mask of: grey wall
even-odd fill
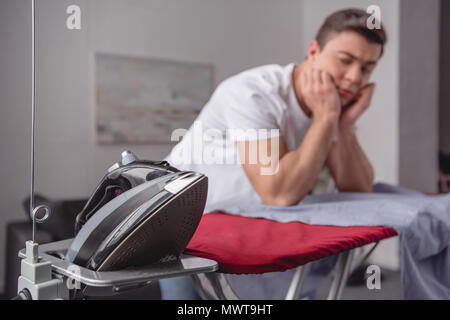
[[[439,78],[440,0],[434,0],[424,1],[420,0],[410,0],[402,2],[400,16],[400,138],[399,181],[401,185],[424,192],[437,192],[438,170],[438,153],[439,133],[438,128]]]
[[[215,66],[215,85],[225,78],[246,68],[268,63],[288,64],[301,56],[301,24],[302,2],[295,0],[280,0],[275,7],[273,0],[200,0],[178,1],[156,0],[37,0],[37,109],[36,154],[36,191],[55,199],[88,197],[109,166],[118,159],[123,148],[130,149],[143,158],[161,159],[170,151],[171,145],[129,145],[99,146],[94,143],[94,100],[93,58],[96,51],[175,60],[210,63]],[[25,218],[21,202],[29,193],[29,168],[31,111],[30,106],[30,0],[0,0],[0,146],[5,158],[0,169],[1,184],[0,207],[0,288],[4,281],[5,228],[8,222]],[[78,4],[82,10],[82,31],[70,31],[65,28],[66,9],[69,4]]]
[[[439,123],[440,133],[439,131],[439,136],[440,144],[439,142],[440,149],[447,154],[450,155],[450,84],[450,21],[450,1],[441,0],[441,33],[440,37],[441,41],[440,58],[440,100]]]
[[[400,137],[400,104],[406,102],[399,96],[400,76],[400,3],[414,3],[414,9],[433,13],[435,1],[427,1],[426,9],[421,7],[420,1],[400,0],[361,1],[311,0],[200,0],[178,1],[156,0],[38,0],[37,71],[37,122],[36,185],[37,191],[55,199],[87,197],[110,164],[116,161],[123,149],[131,149],[144,158],[160,159],[169,152],[171,145],[129,145],[99,146],[94,143],[94,53],[98,51],[112,53],[195,62],[210,63],[215,66],[215,85],[225,78],[247,68],[267,63],[286,63],[303,60],[308,45],[324,17],[335,9],[351,6],[365,7],[375,3],[382,7],[382,18],[391,34],[386,53],[373,77],[379,84],[370,110],[360,121],[358,135],[376,170],[377,179],[393,183],[400,182],[399,166],[401,162],[400,142],[411,138],[410,132]],[[30,76],[30,34],[29,0],[0,0],[0,146],[4,156],[0,170],[0,288],[4,278],[5,227],[8,222],[25,218],[20,202],[29,194]],[[82,31],[70,31],[65,28],[66,8],[70,4],[79,4],[82,10]],[[391,265],[398,265],[396,254],[391,254],[386,258]],[[433,28],[432,21],[426,23],[427,28]],[[406,60],[412,63],[414,67],[418,60]],[[404,62],[402,72],[408,71]],[[435,121],[433,112],[429,121]]]

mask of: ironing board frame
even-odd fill
[[[208,274],[202,273],[191,275],[195,286],[203,299],[214,300],[239,300],[238,296],[233,290],[227,280],[224,273],[218,272],[206,273]],[[329,290],[327,300],[340,300],[342,296],[349,274],[354,255],[354,250],[361,247],[357,247],[355,248],[340,252],[336,266],[334,270],[334,278]],[[301,290],[309,270],[310,264],[306,264],[296,268],[294,275],[286,295],[285,300],[298,300],[300,296]],[[376,241],[374,248],[379,244]],[[370,252],[374,249],[372,248]]]
[[[218,271],[219,267],[216,261],[183,254],[177,263],[161,263],[137,270],[129,270],[110,272],[97,272],[77,266],[80,272],[74,273],[73,265],[55,256],[55,254],[65,252],[72,239],[68,239],[39,246],[39,256],[52,263],[53,272],[62,276],[77,280],[89,287],[90,296],[113,294],[147,284],[158,279],[190,275],[201,297],[208,300],[239,300],[238,296],[233,290],[227,280],[224,273]],[[362,247],[356,247],[339,253],[338,261],[334,270],[334,277],[328,293],[327,300],[340,300],[347,281],[355,250]],[[296,268],[295,272],[285,298],[287,300],[298,300],[300,295],[303,284],[308,274],[310,264],[306,264]],[[21,250],[19,254],[19,258],[25,258],[25,251]],[[368,252],[371,253],[378,243],[377,241],[374,247]]]
[[[98,272],[78,266],[58,257],[60,254],[64,255],[73,239],[64,240],[45,244],[39,246],[38,253],[40,258],[51,263],[53,273],[66,278],[70,278],[87,286],[87,291],[90,296],[96,296],[113,295],[118,293],[147,285],[151,282],[161,279],[173,277],[187,276],[197,273],[210,273],[218,270],[218,263],[213,260],[182,254],[178,260],[165,262],[156,263],[138,268],[115,271],[110,271]],[[26,253],[24,248],[18,254],[19,258],[26,259]]]

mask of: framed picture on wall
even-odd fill
[[[95,57],[96,115],[96,141],[101,144],[130,143],[170,143],[172,132],[176,129],[181,128],[188,129],[200,112],[212,93],[213,87],[213,66],[206,64],[189,63],[156,59],[130,57],[101,53],[97,53]]]

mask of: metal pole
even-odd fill
[[[346,283],[351,263],[353,255],[353,249],[341,252],[336,266],[334,278],[329,293],[327,300],[340,300]]]
[[[31,36],[32,42],[32,49],[31,47],[32,54],[31,58],[32,78],[32,95],[31,99],[32,103],[32,111],[31,144],[31,175],[30,198],[30,217],[34,217],[33,211],[34,209],[34,183],[35,175],[34,171],[35,153],[35,108],[36,110],[35,101],[36,95],[35,72],[35,0],[31,0],[32,6],[32,32]],[[33,220],[33,224],[32,239],[35,243],[35,230],[36,226]]]
[[[31,66],[32,80],[31,84],[32,88],[31,105],[32,103],[32,116],[31,139],[31,174],[30,197],[30,216],[32,220],[33,224],[32,231],[32,242],[35,243],[36,225],[38,223],[43,223],[49,216],[51,211],[49,207],[45,205],[41,205],[35,208],[35,201],[34,197],[35,193],[35,136],[36,108],[36,79],[35,56],[35,0],[31,0],[32,7],[31,14],[32,18],[31,39],[32,40],[31,49],[32,54],[31,57]],[[37,214],[41,209],[45,210],[45,214],[42,218],[38,218]]]
[[[285,300],[298,300],[300,296],[302,287],[305,280],[308,272],[309,270],[310,264],[306,264],[297,268],[295,272],[289,288],[287,294],[285,298]]]

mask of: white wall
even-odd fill
[[[302,2],[295,0],[279,0],[275,6],[273,0],[192,0],[186,1],[148,0],[37,0],[37,80],[36,191],[55,199],[88,197],[109,166],[117,160],[122,150],[128,148],[143,158],[161,159],[170,151],[171,145],[129,145],[99,146],[94,143],[94,102],[93,55],[97,51],[185,61],[212,63],[215,67],[215,84],[227,77],[249,67],[270,63],[288,64],[301,56],[301,22]],[[5,230],[7,222],[24,219],[25,215],[20,202],[29,194],[29,160],[31,112],[29,95],[30,89],[30,31],[29,0],[0,0],[0,78],[0,146],[5,158],[0,167],[1,188],[0,201],[0,287],[4,281]],[[78,4],[82,11],[82,31],[70,31],[65,28],[66,9],[69,4]]]
[[[189,62],[212,63],[215,67],[215,85],[225,78],[247,68],[267,63],[285,63],[303,60],[308,45],[326,15],[337,9],[350,6],[365,7],[376,3],[382,8],[382,18],[389,32],[389,41],[383,58],[374,75],[374,79],[378,84],[372,107],[360,121],[358,135],[375,168],[377,180],[398,184],[399,142],[399,34],[400,0],[354,0],[350,1],[322,0],[185,0],[181,1],[153,0],[37,0],[37,100],[38,104],[37,121],[36,187],[38,192],[55,199],[88,197],[111,163],[115,162],[124,148],[131,149],[143,158],[162,159],[172,147],[168,145],[127,145],[99,146],[94,143],[94,101],[93,56],[96,51],[137,56],[179,60]],[[8,222],[25,218],[20,202],[29,194],[30,76],[30,35],[29,0],[0,0],[0,147],[4,155],[0,172],[0,288],[4,278],[5,227]],[[65,27],[66,7],[70,4],[79,4],[82,10],[82,31],[68,31]],[[379,251],[384,264],[394,268],[398,266],[397,244],[388,244],[387,248]]]
[[[384,0],[349,0],[345,1],[325,0],[318,1],[314,0],[304,0],[304,8],[302,18],[303,40],[303,52],[306,52],[309,41],[313,40],[321,24],[328,14],[340,9],[354,7],[365,9],[371,5],[378,5],[381,10],[381,19],[388,33],[388,42],[385,48],[384,54],[373,74],[372,80],[378,84],[370,107],[357,123],[358,129],[357,134],[361,145],[366,152],[375,170],[375,180],[395,184],[399,183],[398,167],[399,155],[399,96],[398,92],[399,84],[399,27],[400,1]],[[382,241],[372,256],[370,262],[395,270],[399,268],[399,239],[395,238]]]
[[[400,28],[401,35],[400,42],[400,85],[399,89],[400,97],[400,140],[399,151],[400,155],[399,162],[399,181],[401,185],[424,192],[438,192],[438,186],[439,173],[438,160],[439,134],[439,80],[440,0],[429,0],[425,2],[421,0],[408,0],[406,5],[402,5],[400,15],[401,19]]]

